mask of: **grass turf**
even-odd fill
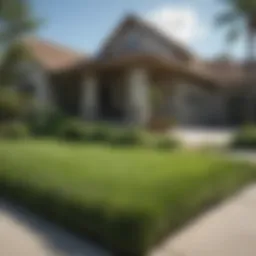
[[[83,234],[88,234],[115,251],[133,254],[143,254],[161,237],[179,227],[209,205],[227,197],[246,184],[256,179],[256,167],[245,163],[235,162],[230,161],[216,154],[179,151],[169,152],[140,148],[113,148],[102,145],[86,145],[68,144],[51,141],[0,141],[0,193],[17,200],[42,215],[50,218],[59,223]]]

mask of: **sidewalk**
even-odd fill
[[[193,148],[196,147],[207,146],[222,147],[226,147],[231,141],[234,136],[236,131],[233,129],[221,129],[191,128],[185,128],[179,127],[181,128],[174,129],[170,131],[170,135],[173,136],[179,140],[184,146]]]
[[[255,185],[248,188],[230,200],[222,204],[222,205],[200,217],[193,223],[171,238],[149,255],[152,256],[231,256],[256,256],[256,185]]]
[[[256,256],[256,185],[253,185],[216,208],[203,215],[182,230],[177,235],[172,236],[152,252],[149,256]],[[24,211],[20,211],[15,207],[0,202],[0,255],[3,256],[110,256],[110,254],[88,241],[82,241],[61,229],[39,219],[35,216]]]
[[[109,254],[103,250],[102,250],[88,241],[82,241],[61,229],[47,222],[41,220],[32,214],[18,210],[18,208],[0,201],[0,255],[3,256],[108,256]]]

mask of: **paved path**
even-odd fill
[[[256,256],[256,186],[255,184],[230,200],[224,203],[220,206],[204,215],[198,219],[193,223],[168,240],[153,252],[150,256],[214,256]]]
[[[210,211],[197,219],[183,230],[168,239],[161,245],[152,252],[149,256],[256,256],[256,184],[241,192],[215,209]],[[0,203],[0,255],[3,256],[110,256],[110,254],[89,242],[83,241],[48,223],[39,219],[33,215],[24,211],[21,211],[16,208],[5,203]]]
[[[170,135],[175,137],[180,141],[182,142],[184,146],[191,147],[211,146],[218,147],[223,147],[227,146],[231,141],[236,131],[235,129],[221,129],[191,128],[178,128],[170,131]]]
[[[108,253],[89,242],[82,241],[57,227],[39,219],[33,215],[3,202],[0,202],[0,256],[108,256]]]

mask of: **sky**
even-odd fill
[[[78,51],[90,54],[95,54],[102,44],[126,14],[136,14],[148,22],[162,30],[162,32],[178,41],[193,51],[199,56],[206,59],[213,58],[223,54],[230,54],[235,58],[241,58],[244,54],[244,43],[242,39],[233,45],[227,44],[225,39],[226,29],[214,26],[214,19],[219,12],[225,10],[225,6],[220,5],[221,0],[30,0],[36,17],[42,18],[43,22],[37,33],[38,36],[65,45]]]

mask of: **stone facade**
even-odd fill
[[[129,72],[128,71],[127,84],[127,116],[128,122],[134,123],[140,125],[146,125],[149,121],[151,112],[150,111],[149,87],[150,86],[147,72],[143,69],[139,68],[138,69],[134,69]]]
[[[96,77],[94,76],[88,76],[90,77],[85,77],[83,82],[82,85],[81,106],[81,116],[85,119],[90,120],[94,120],[97,118],[98,102],[98,82]]]
[[[55,106],[53,91],[51,87],[51,81],[49,77],[49,73],[46,71],[36,63],[32,62],[26,62],[28,63],[23,63],[21,66],[21,82],[25,84],[31,88],[29,90],[33,91],[35,99],[36,99],[36,106],[34,107],[42,109],[51,108]]]

